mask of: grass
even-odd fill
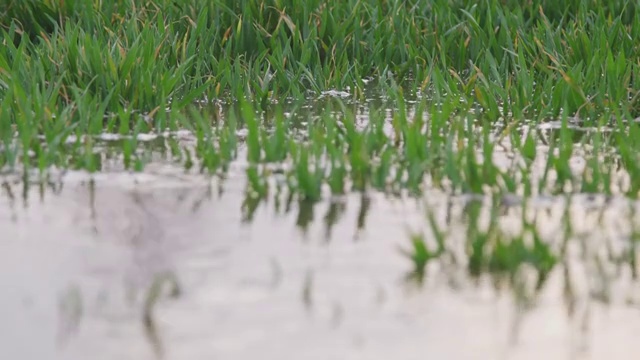
[[[125,169],[142,171],[153,155],[140,136],[156,134],[168,150],[166,157],[192,171],[224,176],[233,161],[246,160],[247,195],[242,207],[245,220],[250,221],[261,200],[284,196],[287,209],[294,200],[306,211],[297,222],[304,225],[313,214],[312,204],[330,196],[377,191],[400,196],[420,196],[434,188],[451,195],[482,195],[496,199],[515,194],[523,198],[586,193],[637,199],[640,189],[640,87],[640,20],[636,1],[488,0],[480,3],[460,0],[350,0],[339,2],[320,0],[210,1],[126,0],[104,1],[6,1],[0,4],[0,173],[45,177],[51,168],[105,171],[102,135],[119,135],[115,156]],[[495,227],[479,231],[472,221],[468,229],[470,272],[514,272],[523,262],[539,270],[542,280],[558,260],[528,220],[523,218],[523,233],[506,240]],[[414,236],[409,254],[419,274],[429,262],[444,255],[442,239],[435,250]],[[195,146],[184,146],[173,135],[187,129],[195,140]],[[344,100],[331,96],[337,91],[349,94]]]

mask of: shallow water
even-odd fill
[[[392,196],[373,191],[335,198],[327,195],[317,205],[287,201],[286,194],[273,194],[265,201],[247,201],[245,163],[235,160],[224,177],[186,172],[170,149],[194,146],[195,138],[187,131],[137,137],[149,160],[143,173],[126,172],[122,162],[119,136],[106,134],[98,139],[100,172],[92,175],[78,171],[55,172],[43,183],[30,183],[17,174],[0,175],[0,285],[6,291],[0,302],[0,359],[425,359],[628,359],[634,357],[633,335],[640,331],[640,292],[636,243],[640,236],[640,204],[616,195],[533,196],[525,201],[515,194],[498,198],[448,195],[445,191],[428,187],[421,197]],[[551,248],[556,261],[552,271],[544,277],[528,262],[511,273],[471,272],[468,239],[487,227],[493,215],[505,238],[522,235],[523,218],[534,218],[535,233]],[[425,272],[416,272],[414,262],[406,255],[417,233],[432,248],[437,238],[425,214],[430,211],[447,239],[444,253],[427,263]],[[509,169],[517,159],[507,139],[499,140],[492,161],[501,169]],[[318,107],[316,103],[296,116],[293,125],[304,131],[304,123]],[[576,146],[571,165],[577,173],[584,166],[583,149]],[[534,180],[545,168],[545,156],[538,156],[530,168]],[[366,107],[357,111],[357,127],[367,123]],[[543,140],[536,148],[543,155],[549,150]],[[470,228],[471,219],[478,219],[478,229]],[[247,158],[242,145],[238,159]]]
[[[107,173],[91,176],[81,173],[66,173],[62,185],[41,191],[33,187],[22,197],[22,183],[6,179],[0,199],[0,225],[2,232],[0,259],[0,283],[6,291],[0,302],[1,359],[212,359],[420,359],[424,358],[477,359],[572,359],[633,358],[633,336],[640,328],[637,285],[627,268],[603,272],[610,275],[605,304],[596,293],[587,253],[598,253],[600,245],[577,246],[554,271],[533,304],[506,285],[497,291],[488,275],[473,281],[463,266],[445,262],[430,264],[422,285],[408,279],[413,265],[399,250],[408,246],[409,233],[427,229],[424,210],[428,206],[437,210],[440,221],[463,214],[468,199],[452,198],[433,190],[420,200],[391,198],[374,192],[366,196],[355,194],[305,208],[295,202],[287,213],[282,206],[278,212],[273,200],[259,205],[251,222],[243,221],[244,177],[233,170],[225,181],[186,175],[176,169],[152,166],[145,174]],[[628,209],[626,200],[578,199],[573,202],[576,233],[590,234],[583,243],[626,236],[629,224],[620,216]],[[540,199],[529,206],[547,216],[540,232],[552,237],[562,225],[558,220],[564,210],[563,199]],[[144,305],[154,283],[162,284],[165,279],[159,301],[153,306]],[[517,205],[501,219],[507,227],[519,217]],[[462,225],[451,219],[452,241],[464,234]]]

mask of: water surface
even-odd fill
[[[234,162],[224,177],[195,174],[172,162],[166,151],[168,141],[194,142],[187,131],[151,138],[144,144],[152,159],[142,174],[124,170],[113,146],[120,138],[104,136],[101,172],[90,174],[78,171],[54,172],[45,183],[32,183],[12,173],[0,178],[0,282],[5,294],[0,300],[0,359],[411,359],[628,359],[634,356],[633,336],[640,331],[636,252],[638,204],[617,195],[536,196],[524,201],[516,194],[497,198],[447,194],[442,190],[428,187],[420,197],[393,196],[374,191],[337,197],[327,195],[317,204],[287,200],[286,194],[272,195],[263,201],[247,201],[243,160]],[[536,233],[553,249],[557,262],[544,281],[529,263],[510,274],[474,273],[469,268],[468,249],[469,225],[474,218],[483,229],[493,213],[505,236],[518,236],[523,227],[523,212],[535,221]],[[446,253],[428,263],[421,274],[404,252],[412,248],[410,239],[418,233],[431,247],[436,236],[425,214],[431,212],[447,237]],[[506,141],[492,161],[508,169],[514,157]],[[575,166],[580,167],[580,151],[576,151]],[[533,170],[545,167],[542,160]]]

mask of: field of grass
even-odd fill
[[[286,192],[289,200],[310,202],[351,192],[381,191],[388,194],[418,196],[433,188],[454,195],[483,195],[499,203],[503,196],[518,195],[525,201],[535,196],[563,196],[586,193],[637,199],[640,189],[640,19],[637,1],[467,0],[348,0],[344,1],[244,0],[233,1],[105,0],[9,0],[0,6],[0,173],[46,178],[49,168],[104,171],[102,140],[106,134],[120,135],[115,157],[124,169],[143,170],[150,157],[139,135],[157,135],[169,144],[170,158],[192,172],[222,176],[239,156],[246,162],[247,196],[244,206],[249,214],[260,200]],[[512,269],[514,262],[529,262],[545,275],[558,259],[523,215],[523,236],[505,244],[493,227],[479,231],[470,223],[470,268]],[[440,251],[431,249],[417,236],[409,253],[418,269],[442,253],[443,235],[436,231]],[[182,146],[172,135],[187,129],[195,139],[194,147]],[[490,260],[482,260],[484,245],[493,244]],[[517,254],[516,261],[503,254]]]

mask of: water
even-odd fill
[[[591,195],[535,197],[524,204],[516,195],[500,199],[499,224],[505,235],[516,236],[522,231],[523,210],[535,218],[539,234],[557,254],[557,262],[538,290],[539,274],[533,266],[525,264],[514,273],[470,275],[466,250],[470,216],[479,219],[479,228],[486,226],[492,207],[490,199],[450,195],[432,188],[421,197],[388,196],[375,191],[336,198],[327,196],[319,204],[287,203],[285,195],[254,204],[245,202],[246,181],[242,161],[234,163],[224,178],[192,174],[162,157],[163,139],[155,139],[147,144],[153,156],[144,173],[126,173],[116,161],[103,161],[103,171],[94,175],[73,171],[53,175],[46,185],[31,184],[9,174],[0,179],[0,285],[5,290],[0,302],[0,359],[415,359],[434,358],[463,359],[633,359],[633,335],[640,331],[639,295],[635,242],[638,204],[617,196]],[[445,254],[427,264],[425,274],[416,274],[413,262],[402,252],[411,249],[411,235],[421,234],[430,247],[435,238],[425,214],[430,210],[448,238]],[[496,152],[494,161],[509,164],[508,153]]]
[[[114,359],[197,358],[416,359],[425,357],[465,359],[480,358],[632,358],[631,336],[640,328],[640,319],[629,276],[617,282],[617,293],[626,295],[606,305],[591,300],[587,284],[577,285],[574,314],[569,317],[563,270],[554,272],[536,304],[525,312],[513,291],[496,291],[486,278],[475,284],[456,267],[434,266],[422,286],[406,279],[412,265],[398,251],[407,246],[408,233],[425,227],[422,201],[388,198],[380,194],[350,195],[337,203],[341,213],[328,236],[326,215],[331,207],[327,201],[313,207],[315,218],[304,231],[300,226],[300,207],[294,206],[289,213],[276,212],[273,202],[260,205],[251,224],[243,222],[241,209],[244,187],[240,175],[230,176],[224,183],[195,176],[165,174],[102,174],[91,180],[83,174],[69,174],[60,193],[46,192],[42,201],[37,191],[29,191],[27,199],[0,197],[0,213],[3,235],[0,263],[0,282],[6,293],[2,298],[2,358]],[[144,299],[153,283],[170,274],[178,283],[166,282],[161,298],[152,310],[151,321],[145,321]],[[430,203],[452,201],[456,209],[464,203],[434,192]],[[560,206],[555,201],[538,206],[547,210]],[[20,184],[11,184],[12,192],[19,193]]]

